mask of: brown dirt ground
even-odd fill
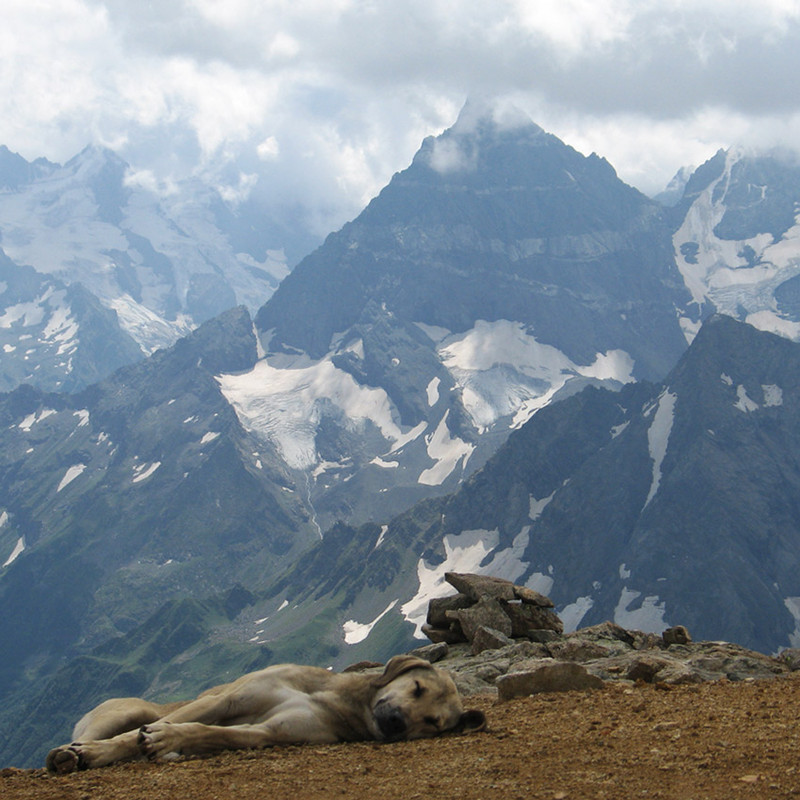
[[[664,798],[670,800],[800,797],[800,672],[772,680],[740,683],[719,682],[683,687],[607,685],[603,690],[532,696],[500,704],[490,695],[468,698],[468,706],[484,708],[490,721],[488,732],[390,744],[365,743],[295,747],[234,753],[163,763],[132,763],[61,776],[50,775],[43,770],[0,769],[0,797],[4,800],[97,800],[131,800],[142,797],[202,800],[310,800],[352,796],[372,800],[431,798],[534,800]]]

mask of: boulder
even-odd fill
[[[544,661],[537,666],[523,672],[512,672],[498,678],[495,683],[499,700],[503,701],[538,693],[598,689],[604,685],[602,679],[589,673],[583,666],[573,662]]]

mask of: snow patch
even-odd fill
[[[67,486],[82,474],[86,468],[86,464],[79,463],[68,468],[65,474],[59,484],[56,491],[59,492]]]
[[[558,616],[562,621],[565,633],[573,632],[577,629],[586,614],[594,606],[594,599],[590,596],[578,597],[573,603],[566,606],[558,612]]]
[[[540,500],[531,495],[529,497],[529,517],[532,521],[536,521],[541,515],[545,508],[551,501],[555,494],[555,490],[551,495]]]
[[[762,389],[764,397],[764,407],[777,407],[783,405],[783,393],[781,388],[776,385],[762,385]]]
[[[795,628],[793,632],[789,634],[789,639],[791,647],[800,647],[800,597],[787,597],[784,601],[784,605],[793,617],[795,621]]]
[[[395,599],[387,605],[387,606],[375,619],[368,623],[359,623],[354,620],[348,620],[343,625],[344,639],[347,644],[355,644],[360,642],[367,638],[376,624],[390,611],[391,611],[399,601]]]
[[[463,532],[457,535],[447,535],[442,539],[446,557],[440,565],[428,566],[421,557],[416,568],[419,585],[417,593],[399,609],[405,619],[415,626],[414,638],[421,639],[426,638],[421,629],[426,620],[428,605],[431,599],[452,594],[452,587],[444,580],[444,574],[449,571],[482,573],[480,566],[485,558],[495,549],[499,540],[498,531],[475,530]]]
[[[10,555],[2,565],[2,567],[6,567],[13,563],[19,555],[23,552],[25,548],[25,544],[24,537],[19,537]]]
[[[250,431],[276,444],[288,466],[297,469],[310,469],[320,460],[314,443],[319,421],[325,416],[335,417],[342,425],[360,432],[368,422],[374,424],[386,439],[396,444],[404,439],[404,433],[395,420],[391,401],[382,389],[359,385],[350,374],[336,368],[328,356],[318,362],[302,356],[289,363],[279,357],[260,360],[247,374],[223,374],[216,378],[225,397],[235,410],[243,426]]]
[[[88,426],[90,418],[90,413],[87,409],[78,410],[73,412],[73,416],[79,417],[78,427],[83,427]]]
[[[395,469],[399,467],[399,462],[395,461],[386,461],[378,457],[376,457],[369,462],[383,469]]]
[[[143,481],[150,477],[161,465],[160,461],[147,464],[143,464],[135,467],[132,483],[138,483]]]
[[[463,441],[457,437],[452,437],[447,424],[449,409],[444,415],[434,433],[426,438],[428,456],[436,462],[434,466],[422,471],[418,479],[419,484],[430,485],[441,485],[461,462],[462,470],[466,465],[476,446]]]
[[[522,323],[505,320],[490,322],[479,320],[471,330],[444,338],[438,349],[440,359],[462,391],[462,402],[475,426],[482,432],[502,417],[513,417],[513,427],[519,427],[554,396],[568,381],[578,376],[627,383],[632,381],[633,359],[621,349],[598,355],[590,365],[577,365],[555,347],[540,343]]]
[[[509,547],[494,553],[492,560],[484,569],[485,574],[515,582],[521,577],[529,566],[529,562],[522,561],[529,542],[530,526],[524,526]],[[487,534],[491,536],[496,535],[498,531],[494,531]]]
[[[653,461],[653,471],[651,485],[644,507],[648,505],[658,490],[661,478],[661,467],[667,451],[668,442],[674,419],[674,412],[677,396],[664,389],[657,402],[657,408],[648,432],[648,443],[650,456]]]
[[[426,392],[429,406],[432,407],[438,402],[440,396],[439,391],[439,386],[441,382],[439,377],[434,377],[429,383],[426,388]]]
[[[618,437],[629,425],[631,421],[627,421],[612,427],[611,432],[612,439]]]
[[[665,601],[659,602],[658,595],[645,597],[640,606],[634,609],[630,608],[631,604],[642,594],[624,587],[621,592],[620,598],[615,609],[613,621],[617,624],[629,630],[639,630],[645,632],[660,633],[670,625],[664,620],[665,609]]]
[[[381,545],[384,540],[385,536],[388,531],[388,525],[384,524],[381,528],[379,536],[375,544],[373,549],[377,549]]]
[[[742,154],[731,150],[722,174],[696,198],[673,239],[676,262],[694,302],[699,306],[711,302],[717,311],[745,321],[757,328],[795,340],[800,339],[800,323],[786,319],[776,312],[775,291],[779,285],[800,273],[800,226],[796,223],[776,242],[771,233],[760,233],[750,238],[736,241],[719,238],[714,232],[727,210],[725,199],[733,167]]]
[[[748,396],[745,387],[740,384],[737,388],[737,400],[734,404],[734,407],[745,413],[754,411],[758,409],[759,405]]]
[[[54,409],[43,409],[28,415],[17,427],[25,432],[29,432],[35,423],[36,424],[57,413]]]
[[[208,432],[204,434],[201,440],[201,445],[203,445],[211,442],[218,438],[221,434],[218,432]]]
[[[537,573],[532,574],[527,580],[525,586],[546,596],[549,596],[552,590],[554,584],[554,580],[551,574]]]

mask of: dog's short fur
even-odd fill
[[[280,664],[246,675],[233,682],[210,689],[191,702],[160,705],[136,698],[109,699],[88,713],[75,726],[72,743],[51,750],[45,763],[50,771],[63,773],[143,758],[157,759],[172,754],[202,754],[228,749],[259,748],[273,745],[368,740],[391,741],[435,736],[448,731],[484,729],[487,720],[481,711],[464,711],[456,686],[448,675],[423,660],[407,655],[392,657],[381,674],[334,673],[322,668]]]

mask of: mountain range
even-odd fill
[[[148,346],[96,285],[84,305],[108,329],[102,340],[117,361],[82,379],[35,385],[14,371],[0,407],[0,631],[7,648],[0,672],[2,761],[31,762],[66,731],[70,715],[109,694],[186,695],[239,670],[283,659],[342,666],[361,657],[380,658],[414,645],[428,598],[443,591],[444,570],[491,572],[550,594],[568,626],[608,619],[650,631],[681,622],[706,638],[729,638],[766,651],[798,642],[795,431],[799,250],[794,208],[800,200],[800,170],[788,155],[722,151],[688,177],[681,197],[660,204],[621,182],[604,158],[582,155],[528,120],[497,120],[488,109],[468,104],[451,130],[425,140],[416,156],[357,217],[299,262],[252,317],[253,301],[235,294],[236,308],[196,310],[187,335],[143,358]],[[75,274],[42,265],[3,219],[3,197],[18,204],[48,174],[65,175],[66,167],[16,161],[15,183],[0,199],[7,291],[27,279],[36,297],[79,291]],[[152,294],[167,303],[153,312],[172,326],[190,311],[177,287],[187,274],[164,268]],[[7,347],[19,347],[21,293],[8,332]],[[53,333],[49,359],[77,357]],[[131,189],[116,206],[131,219]],[[100,251],[90,236],[76,249]],[[137,249],[136,275],[146,268]]]
[[[52,391],[77,391],[111,374],[115,369],[169,345],[205,321],[241,303],[254,313],[275,289],[292,265],[318,242],[303,225],[301,212],[295,215],[299,222],[285,223],[276,218],[258,193],[234,197],[210,179],[192,178],[162,187],[147,170],[135,170],[107,148],[89,147],[62,166],[40,158],[32,163],[0,146],[0,390],[10,391],[25,382]]]

